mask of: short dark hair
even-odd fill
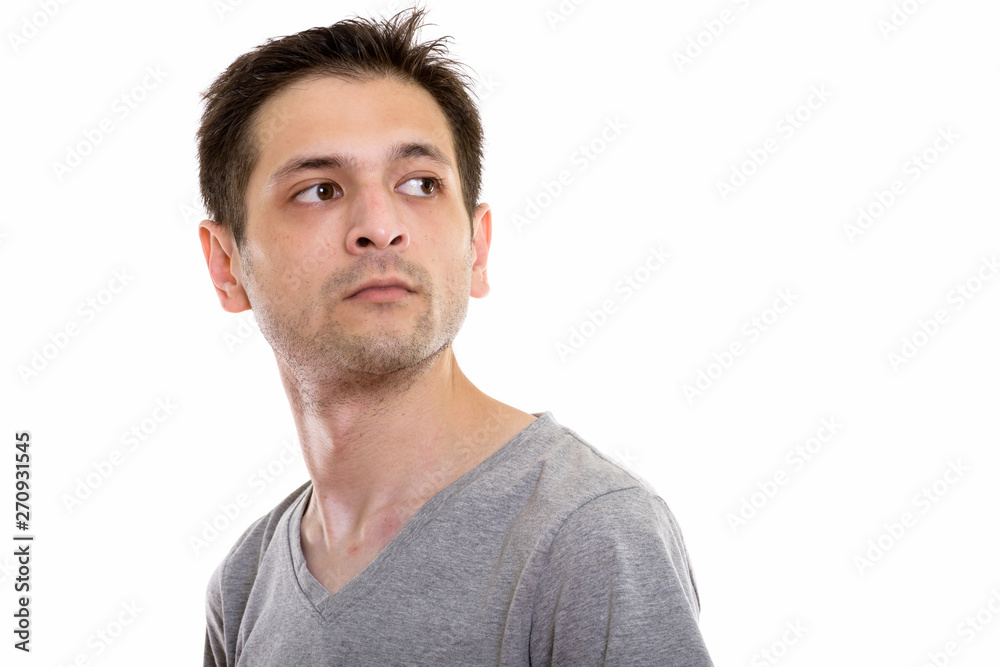
[[[206,104],[197,135],[202,200],[211,219],[231,230],[239,249],[244,246],[246,218],[246,190],[261,149],[254,134],[263,104],[292,83],[314,76],[334,76],[358,82],[384,77],[420,86],[434,98],[448,121],[456,153],[458,175],[464,203],[471,222],[481,189],[483,150],[483,131],[478,109],[473,99],[472,80],[457,62],[446,57],[448,37],[416,44],[415,35],[424,24],[425,9],[413,7],[381,22],[356,17],[269,41],[236,59],[202,94]]]

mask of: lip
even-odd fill
[[[409,293],[414,293],[415,291],[411,285],[402,279],[393,277],[383,277],[367,281],[357,286],[347,298],[350,299],[360,296],[365,297],[376,297],[381,296],[391,298],[404,296]]]

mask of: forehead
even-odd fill
[[[254,127],[259,153],[252,180],[264,179],[289,157],[298,154],[339,153],[357,156],[360,163],[374,166],[390,145],[412,142],[432,144],[445,154],[454,166],[455,154],[451,133],[446,117],[430,93],[418,85],[387,78],[359,81],[330,76],[318,76],[295,82],[279,92],[262,107]]]

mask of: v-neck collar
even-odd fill
[[[364,569],[332,594],[309,572],[301,546],[301,520],[314,486],[309,482],[285,515],[287,526],[287,543],[299,594],[303,602],[325,622],[331,621],[357,601],[365,598],[411,541],[419,538],[423,528],[434,516],[443,503],[466,486],[505,462],[518,453],[518,445],[538,430],[552,426],[555,422],[551,412],[534,413],[535,419],[506,443],[477,465],[427,500],[399,532]]]

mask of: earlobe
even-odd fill
[[[232,313],[242,312],[251,308],[247,295],[241,283],[241,276],[237,276],[233,269],[233,255],[237,252],[233,238],[228,229],[210,220],[203,220],[199,226],[199,237],[211,279],[223,309]]]
[[[474,259],[472,269],[472,280],[470,296],[477,298],[483,298],[488,294],[490,289],[487,276],[487,263],[489,250],[492,238],[492,220],[490,207],[485,203],[480,203],[474,211],[473,224],[473,235],[472,242],[474,253]]]

